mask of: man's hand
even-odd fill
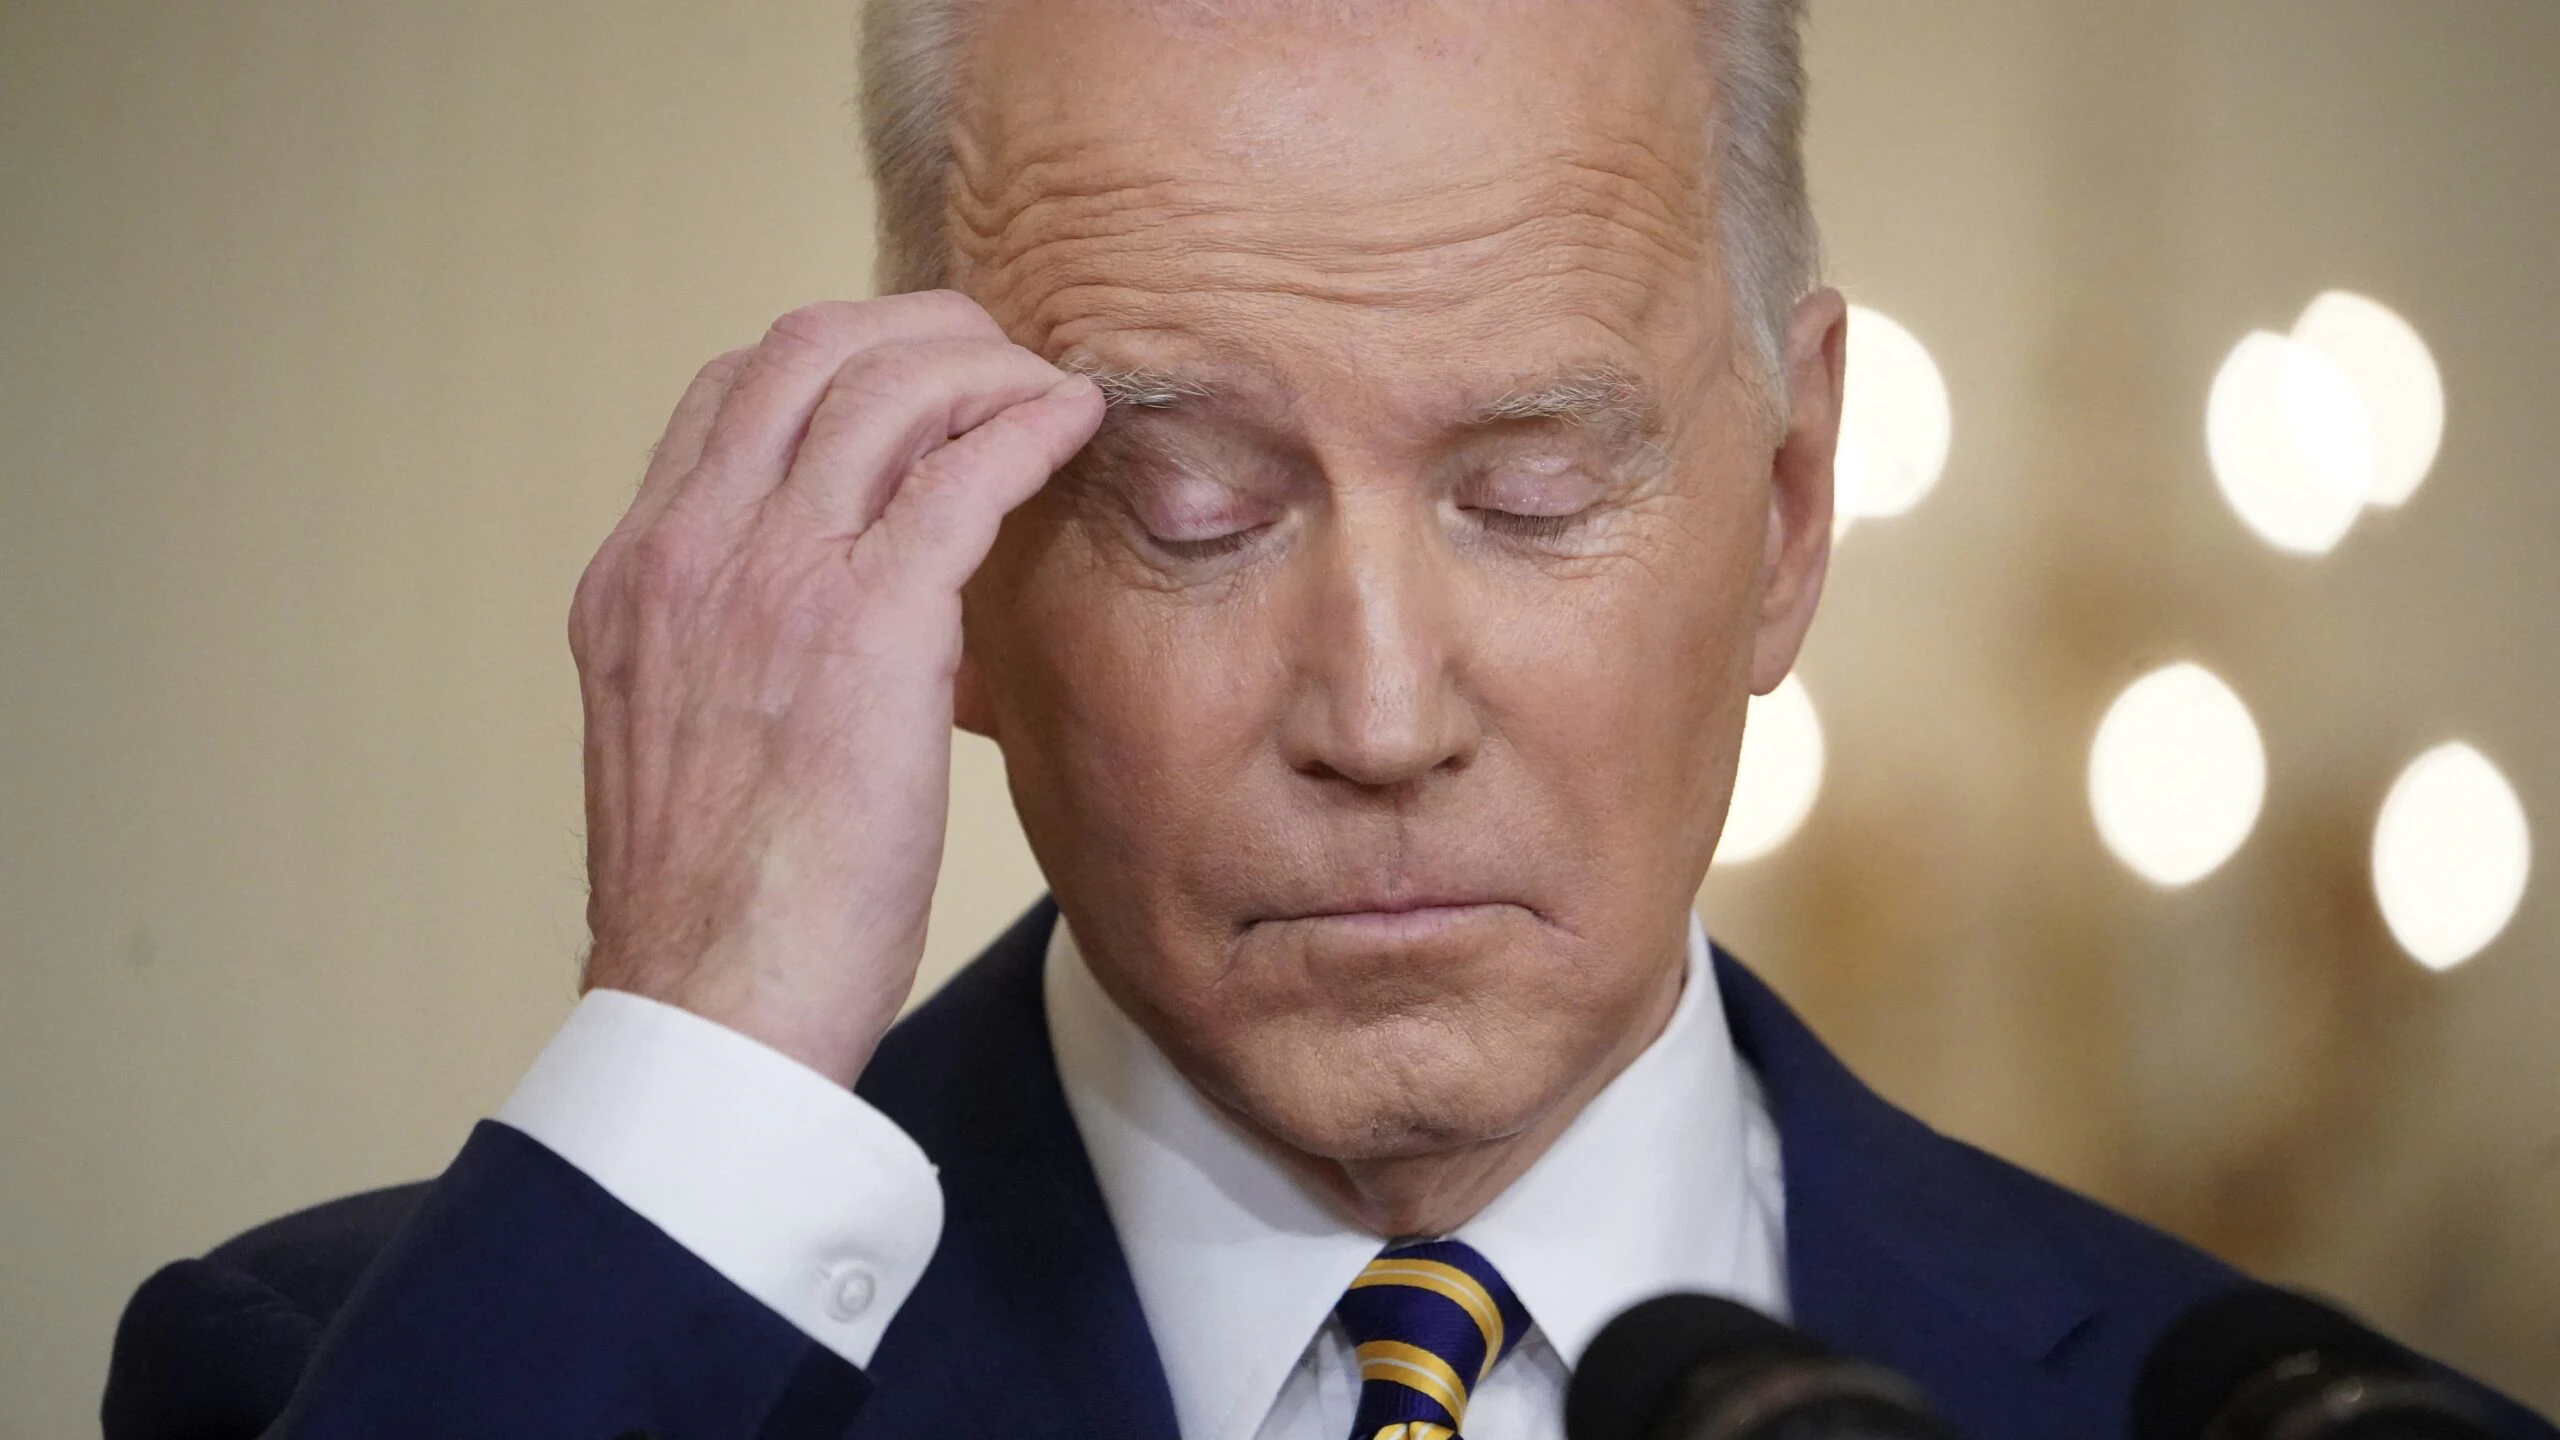
[[[632,506],[583,574],[569,630],[583,691],[592,946],[585,981],[679,1005],[763,1042],[845,1084],[856,1078],[909,992],[920,959],[945,826],[954,676],[961,652],[960,587],[987,555],[1004,514],[1031,495],[1093,435],[1104,410],[1097,388],[1014,345],[973,301],[941,291],[811,307],[782,317],[760,343],[706,365],[678,405]]]

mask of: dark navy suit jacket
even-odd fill
[[[131,1301],[119,1331],[102,1415],[109,1440],[474,1436],[954,1440],[1177,1440],[1167,1387],[1128,1271],[1056,1077],[1039,975],[1054,909],[1045,901],[887,1038],[858,1088],[911,1134],[941,1169],[948,1207],[940,1248],[864,1374],[814,1343],[531,1139],[484,1123],[438,1181],[351,1197],[280,1220],[151,1277]],[[1737,1047],[1760,1075],[1781,1136],[1790,1294],[1797,1324],[1841,1348],[1912,1375],[1971,1440],[2101,1440],[2123,1434],[2128,1393],[2145,1350],[2181,1307],[2239,1278],[2212,1258],[1932,1131],[1864,1088],[1766,987],[1721,952],[1715,970]],[[2518,1408],[2500,1407],[2506,1429],[2539,1440],[2560,1434]]]

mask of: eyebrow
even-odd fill
[[[1469,411],[1465,422],[1474,429],[1538,421],[1593,425],[1650,437],[1661,429],[1661,413],[1646,382],[1629,370],[1607,363],[1571,367],[1539,380],[1519,384]],[[1088,376],[1102,392],[1109,410],[1170,410],[1217,397],[1218,391],[1207,382],[1174,372],[1147,367],[1114,366],[1082,353],[1070,353],[1055,362],[1063,369]]]
[[[1109,409],[1171,409],[1188,402],[1210,398],[1214,391],[1201,381],[1169,372],[1142,367],[1114,367],[1078,354],[1070,354],[1056,362],[1062,369],[1085,375],[1100,389]]]
[[[1517,386],[1475,409],[1472,418],[1480,426],[1536,421],[1556,421],[1579,424],[1603,424],[1649,435],[1659,428],[1660,413],[1649,388],[1632,372],[1613,365],[1578,366],[1545,379]]]

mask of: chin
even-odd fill
[[[1217,983],[1155,988],[1163,1021],[1158,1036],[1195,1084],[1269,1138],[1301,1154],[1342,1162],[1385,1161],[1453,1152],[1509,1139],[1539,1124],[1606,1058],[1614,996],[1599,993],[1565,935],[1528,908],[1504,904],[1427,918],[1408,933],[1369,920],[1256,924],[1223,958]]]
[[[1505,1140],[1532,1127],[1561,1099],[1568,1067],[1530,1063],[1519,1047],[1487,1045],[1444,1017],[1410,1016],[1338,1028],[1297,1025],[1267,1029],[1226,1065],[1228,1102],[1272,1138],[1303,1154],[1342,1162],[1385,1161],[1445,1153]]]

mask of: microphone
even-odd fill
[[[2253,1283],[2222,1292],[2190,1307],[2162,1334],[2143,1366],[2132,1400],[2132,1440],[2490,1440],[2494,1432],[2462,1392],[2432,1375],[2410,1353],[2326,1304],[2290,1291]]]
[[[1567,1440],[1956,1440],[1933,1416],[1916,1385],[1889,1371],[1839,1356],[1801,1332],[1732,1301],[1699,1294],[1671,1294],[1641,1303],[1612,1320],[1593,1341],[1572,1376],[1566,1402]]]

